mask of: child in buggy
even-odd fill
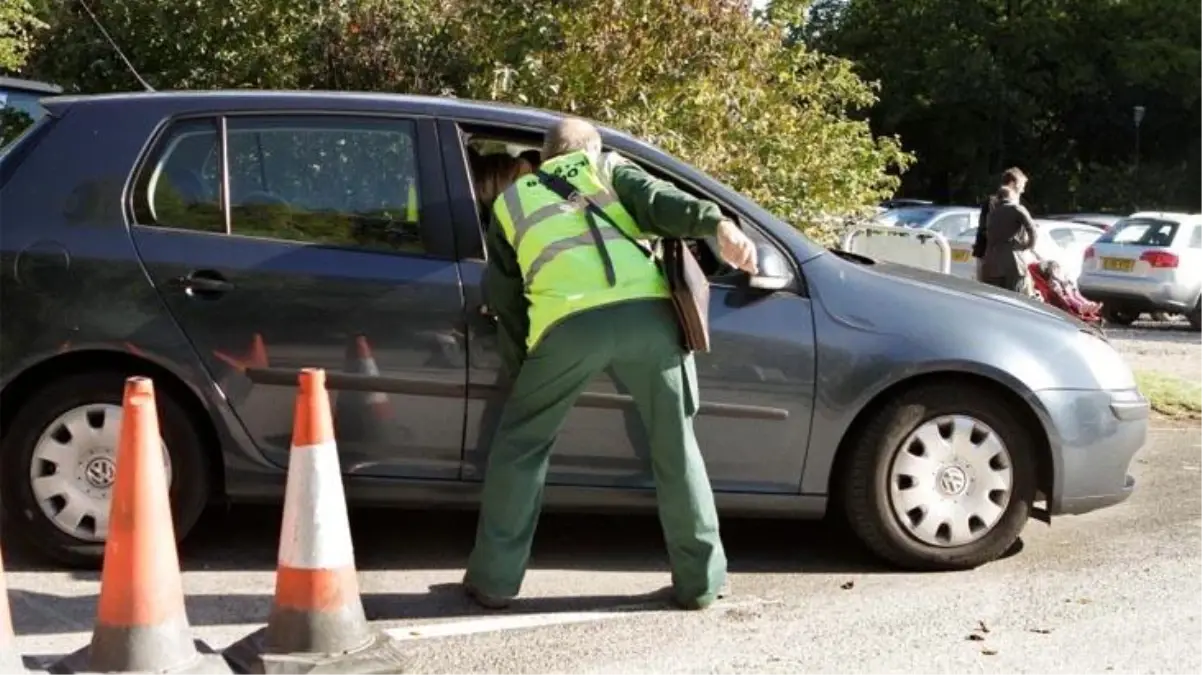
[[[1029,264],[1029,271],[1035,290],[1043,301],[1066,311],[1086,322],[1100,324],[1102,320],[1101,312],[1102,304],[1086,299],[1073,282],[1064,276],[1058,262],[1053,260],[1042,260]]]

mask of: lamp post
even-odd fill
[[[1133,109],[1133,118],[1135,130],[1135,142],[1134,169],[1138,174],[1140,157],[1140,127],[1145,115],[1146,110],[1144,106],[1135,106]]]

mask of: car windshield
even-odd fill
[[[1141,218],[1120,221],[1098,239],[1096,243],[1109,243],[1127,245],[1157,247],[1171,245],[1178,229],[1178,223],[1171,221]]]
[[[882,223],[908,227],[915,227],[923,225],[930,220],[936,213],[936,209],[912,208],[903,208],[885,212],[876,218]]]

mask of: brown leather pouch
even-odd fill
[[[665,239],[662,243],[662,256],[660,263],[669,286],[672,299],[683,334],[683,346],[687,351],[708,352],[710,348],[710,341],[708,321],[709,295],[709,283],[698,262],[685,242],[680,239]]]

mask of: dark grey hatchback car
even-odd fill
[[[281,500],[288,457],[296,376],[302,366],[327,369],[348,498],[359,503],[473,507],[501,390],[494,327],[481,305],[482,223],[470,164],[479,153],[536,149],[553,113],[452,99],[356,94],[240,91],[118,94],[45,99],[46,115],[4,151],[0,163],[0,483],[7,534],[18,534],[63,563],[94,565],[103,553],[123,378],[146,373],[156,382],[178,536],[186,535],[207,503]],[[1030,517],[1082,513],[1122,501],[1134,487],[1126,469],[1146,438],[1148,408],[1129,369],[1102,336],[1057,310],[977,283],[824,249],[737,193],[647,144],[606,129],[608,146],[719,205],[758,241],[763,275],[752,279],[719,263],[708,241],[693,242],[711,280],[713,351],[698,358],[703,404],[695,425],[723,514],[819,517],[835,506],[869,548],[895,565],[912,569],[963,569],[995,559],[1011,546]],[[562,430],[547,479],[548,508],[649,510],[655,500],[641,424],[623,392],[607,377],[592,384]]]

